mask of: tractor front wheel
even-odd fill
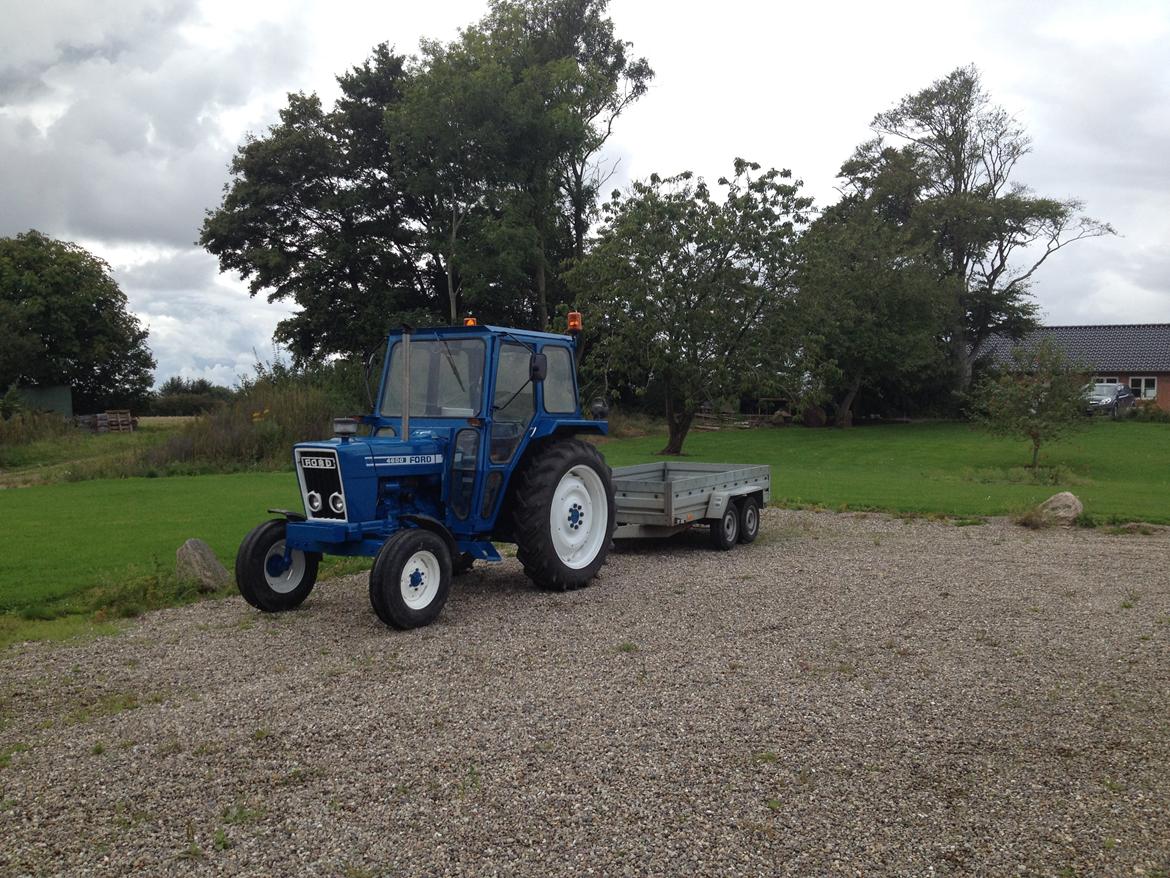
[[[513,498],[512,511],[518,558],[530,579],[543,589],[562,591],[586,586],[605,563],[616,521],[611,470],[595,447],[577,439],[565,439],[553,442],[538,450],[521,474]]]
[[[432,531],[416,528],[409,528],[392,535],[381,548],[370,575],[369,590],[371,604],[376,614],[383,623],[399,629],[409,629],[429,624],[439,615],[448,598],[452,579],[452,558],[446,542]]]
[[[285,543],[286,522],[283,518],[262,523],[249,533],[238,550],[235,565],[236,582],[240,593],[250,605],[264,612],[279,612],[292,609],[303,603],[315,584],[321,555],[296,549],[288,550]]]

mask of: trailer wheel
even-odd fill
[[[740,530],[740,522],[739,511],[734,503],[728,503],[721,517],[710,521],[710,532],[713,548],[724,551],[732,549],[736,545]]]
[[[250,605],[264,612],[278,612],[292,609],[302,604],[315,585],[321,554],[293,549],[285,561],[285,546],[286,520],[278,519],[264,522],[251,531],[241,545],[237,553],[235,568],[237,586],[241,594]]]
[[[517,487],[512,497],[512,509],[517,555],[527,574],[541,589],[561,591],[586,586],[605,562],[616,522],[611,470],[595,447],[576,439],[563,439],[543,447],[520,474]]]
[[[427,625],[437,617],[448,599],[452,578],[452,559],[446,542],[434,532],[419,528],[409,528],[391,536],[379,551],[370,575],[369,590],[371,605],[382,622],[397,629],[408,629]]]
[[[758,505],[754,497],[748,496],[743,498],[739,506],[739,528],[738,541],[743,544],[752,543],[758,535],[760,522]]]

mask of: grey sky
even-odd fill
[[[994,100],[1018,116],[1034,140],[1034,151],[1019,168],[1019,178],[1044,195],[1083,199],[1087,213],[1113,223],[1120,237],[1081,243],[1059,254],[1039,273],[1033,290],[1049,323],[1170,321],[1170,64],[1170,5],[1163,3],[1022,4],[954,2],[776,4],[739,1],[670,5],[611,0],[618,33],[649,59],[658,74],[651,92],[619,122],[609,158],[617,163],[614,186],[645,175],[691,169],[713,180],[738,156],[793,170],[821,204],[835,200],[835,171],[868,132],[871,116],[963,63],[977,63]],[[253,2],[178,0],[61,0],[26,5],[5,0],[0,35],[0,236],[33,229],[81,243],[110,262],[134,309],[150,326],[160,381],[174,373],[232,383],[259,356],[271,357],[271,330],[288,309],[249,297],[236,277],[218,275],[215,260],[193,245],[205,210],[219,203],[231,155],[247,132],[263,132],[291,90],[317,91],[328,101],[336,94],[334,75],[362,60],[379,40],[411,52],[423,36],[446,39],[484,12],[485,3]]]

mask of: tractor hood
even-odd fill
[[[342,441],[338,439],[296,444],[293,454],[306,515],[309,520],[340,522],[372,521],[378,518],[378,479],[416,476],[437,476],[441,474],[445,456],[446,441],[429,431],[417,431],[406,441],[390,437],[363,437]]]

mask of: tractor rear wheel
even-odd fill
[[[541,589],[560,591],[586,586],[605,562],[616,522],[611,470],[595,447],[577,439],[561,439],[542,447],[518,476],[518,484],[512,496],[512,512],[517,553],[526,573]]]
[[[236,581],[240,593],[250,605],[264,612],[278,612],[292,609],[303,603],[315,584],[321,555],[296,549],[286,552],[285,537],[287,522],[282,518],[262,523],[250,532],[239,548],[235,564]]]
[[[369,590],[371,605],[382,623],[400,629],[409,629],[429,624],[439,615],[448,598],[452,579],[452,558],[446,542],[434,532],[419,528],[409,528],[392,535],[379,551],[370,575]]]

